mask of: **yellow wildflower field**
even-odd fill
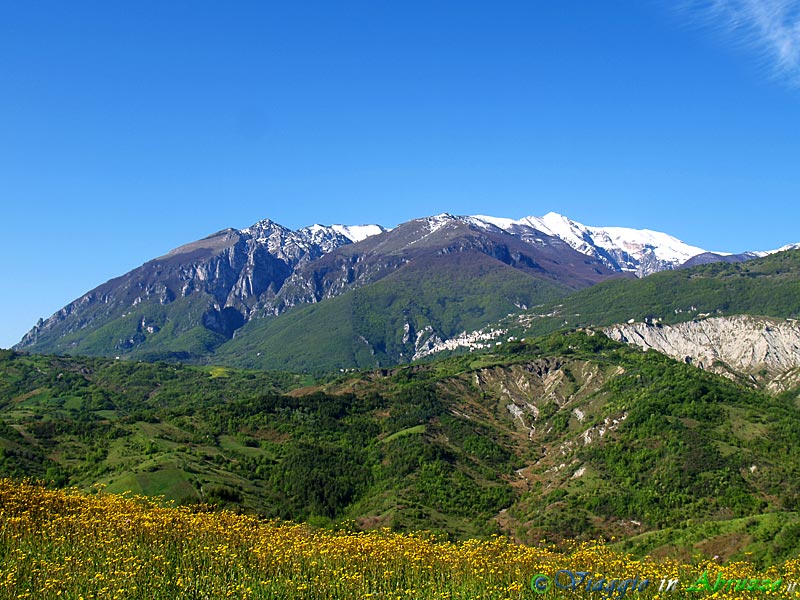
[[[796,597],[795,582],[800,582],[800,559],[760,570],[745,561],[722,565],[709,561],[687,564],[672,560],[637,559],[615,551],[599,542],[576,544],[567,549],[520,546],[502,538],[456,542],[443,541],[426,534],[402,534],[384,530],[354,532],[321,530],[300,524],[264,520],[235,513],[163,506],[148,498],[101,493],[87,495],[74,490],[53,490],[31,483],[1,479],[0,484],[0,598],[135,599],[408,599],[496,599],[627,598],[640,599]]]

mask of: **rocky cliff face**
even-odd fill
[[[315,227],[293,231],[269,220],[263,220],[244,230],[226,229],[200,240],[182,246],[86,293],[31,329],[16,347],[22,349],[63,352],[72,349],[87,351],[81,347],[83,334],[108,325],[112,321],[134,315],[146,325],[135,327],[122,326],[107,352],[127,350],[142,343],[147,337],[162,330],[168,322],[178,336],[198,325],[227,339],[252,316],[255,310],[271,303],[295,269],[353,241],[332,227]],[[148,305],[161,305],[163,310],[148,309],[146,317],[139,314]],[[61,344],[57,340],[71,337]]]
[[[646,323],[623,324],[605,328],[604,332],[612,339],[637,345],[645,349],[653,349],[701,368],[730,376],[744,373],[752,384],[763,385],[776,392],[796,384],[800,379],[800,325],[798,321],[757,317],[746,315],[736,315],[669,325]]]

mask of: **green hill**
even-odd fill
[[[522,318],[525,325],[523,329],[513,325],[517,332],[538,335],[564,327],[604,326],[634,320],[657,319],[665,323],[674,323],[714,315],[750,314],[786,318],[800,318],[800,250],[792,250],[741,263],[713,263],[690,268],[659,272],[640,279],[617,279],[604,282],[577,292],[563,300],[538,307]]]
[[[160,495],[185,503],[208,502],[266,515],[325,523],[352,520],[360,527],[386,526],[401,530],[429,529],[460,537],[504,533],[522,541],[615,535],[637,549],[679,548],[733,557],[749,550],[762,560],[784,557],[800,549],[796,480],[800,465],[798,392],[768,396],[652,352],[644,353],[596,335],[578,332],[501,346],[497,353],[456,357],[389,370],[355,373],[314,383],[294,376],[229,369],[3,353],[0,357],[0,475],[32,476],[88,489],[100,482],[110,490]]]

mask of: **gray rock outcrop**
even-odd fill
[[[636,323],[616,325],[603,330],[610,338],[646,349],[653,349],[704,369],[728,375],[733,371],[748,376],[753,383],[760,383],[772,391],[780,391],[800,379],[800,321],[741,315],[735,316],[717,317],[671,325]]]

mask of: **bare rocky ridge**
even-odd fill
[[[250,317],[255,309],[273,299],[285,281],[298,266],[323,256],[323,242],[327,249],[352,242],[332,230],[324,241],[318,232],[313,240],[303,232],[294,232],[271,221],[264,220],[245,230],[226,229],[200,240],[182,246],[94,289],[66,306],[46,320],[41,321],[17,344],[19,348],[35,347],[40,339],[56,338],[105,324],[112,320],[121,318],[141,304],[154,301],[165,307],[182,298],[203,297],[205,305],[199,317],[194,316],[186,322],[201,322],[204,327],[228,337]],[[120,339],[114,351],[124,350],[141,342],[149,331],[139,330],[140,338]],[[149,327],[162,327],[164,322]]]
[[[796,384],[800,379],[800,321],[786,320],[745,315],[717,317],[671,325],[638,322],[607,327],[603,330],[611,339],[636,345],[644,349],[653,349],[704,369],[731,376],[731,372],[747,374],[752,384],[765,385],[770,391],[777,392]]]

